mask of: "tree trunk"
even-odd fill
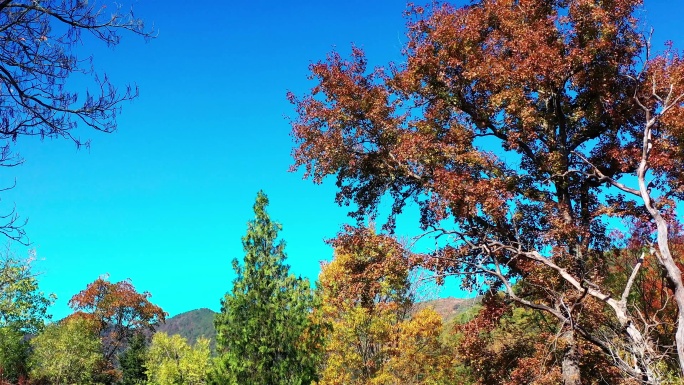
[[[665,220],[658,214],[652,216],[655,218],[658,230],[658,240],[659,256],[658,261],[665,270],[667,278],[673,286],[674,297],[678,308],[678,317],[677,328],[675,336],[676,347],[680,368],[680,373],[684,376],[684,283],[682,280],[682,272],[677,265],[669,249],[668,238],[668,229]]]
[[[579,353],[573,330],[569,328],[564,331],[560,337],[560,341],[565,347],[562,363],[562,377],[564,385],[581,385],[581,377],[579,365]]]
[[[657,257],[658,262],[662,266],[666,273],[667,278],[673,286],[674,297],[678,310],[678,319],[677,328],[675,336],[676,347],[680,369],[680,373],[684,375],[684,283],[682,279],[682,271],[677,265],[669,249],[669,234],[668,223],[661,214],[658,208],[654,207],[646,179],[646,174],[649,167],[649,156],[653,146],[652,137],[652,128],[656,122],[656,118],[650,118],[647,111],[647,121],[644,132],[643,138],[642,157],[637,173],[639,188],[639,192],[642,198],[645,207],[655,222],[657,227],[657,246],[658,250]]]

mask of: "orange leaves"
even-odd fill
[[[357,207],[351,216],[361,221],[378,214],[379,202],[390,198],[393,204],[385,228],[393,231],[395,218],[412,199],[419,205],[421,228],[439,239],[423,266],[440,275],[462,274],[464,286],[474,289],[505,287],[511,297],[528,306],[546,310],[569,328],[581,319],[598,324],[604,318],[592,316],[605,311],[581,294],[581,287],[598,287],[594,293],[605,291],[607,265],[604,257],[621,242],[607,235],[612,220],[646,217],[640,191],[630,185],[639,170],[641,189],[651,194],[656,209],[671,214],[684,191],[684,63],[673,51],[639,66],[645,44],[633,13],[642,3],[638,0],[548,0],[481,0],[462,7],[435,3],[425,8],[410,6],[404,65],[368,72],[364,54],[356,48],[348,61],[335,54],[310,68],[318,84],[305,98],[289,97],[299,113],[293,124],[295,168],[302,166],[317,184],[327,175],[337,175],[337,203]],[[364,291],[379,292],[372,286],[354,285],[339,271],[332,282],[349,282],[351,298]],[[524,383],[529,373],[521,369],[517,381]],[[536,355],[528,363],[540,362]]]
[[[354,306],[358,305],[368,309],[373,309],[377,307],[401,307],[406,305],[408,284],[409,261],[408,254],[396,240],[388,236],[375,234],[371,229],[348,227],[331,242],[335,250],[335,259],[323,269],[320,278],[320,286],[326,297],[325,301],[335,307]]]
[[[102,278],[98,278],[85,289],[72,297],[68,304],[75,310],[83,312],[90,313],[100,321],[107,323],[113,321],[133,327],[140,328],[148,327],[164,320],[166,314],[158,307],[147,300],[151,296],[148,292],[138,293],[128,279],[114,284]]]
[[[358,155],[365,146],[380,146],[387,131],[400,122],[393,117],[394,107],[389,100],[389,91],[378,80],[382,81],[383,75],[379,72],[366,76],[366,61],[362,51],[354,46],[351,60],[344,60],[336,53],[330,54],[326,62],[320,62],[310,66],[311,77],[319,80],[319,84],[312,89],[311,95],[299,100],[292,94],[288,95],[289,100],[296,105],[299,116],[303,118],[293,122],[293,137],[303,145],[292,153],[296,162],[295,166],[305,165],[305,159],[318,158],[320,162],[312,165],[307,163],[307,176],[312,176],[317,182],[337,168],[349,162],[360,164],[362,159],[358,159]],[[347,151],[350,147],[357,150],[357,154]]]
[[[638,98],[641,103],[649,110],[651,116],[659,119],[653,140],[653,148],[650,158],[650,164],[652,169],[666,178],[672,195],[680,199],[684,198],[684,178],[681,171],[684,167],[684,60],[677,51],[670,47],[665,53],[650,60],[646,65],[646,70],[644,76],[644,83]]]
[[[504,302],[502,296],[489,293],[483,297],[481,309],[474,308],[474,317],[454,325],[455,349],[455,358],[460,364],[465,366],[470,375],[470,383],[481,385],[491,384],[536,385],[562,384],[562,352],[567,342],[559,338],[557,324],[543,313],[536,312]],[[618,370],[610,365],[610,358],[606,358],[597,348],[586,342],[579,342],[581,352],[580,369],[587,383],[594,384],[595,379],[600,378],[606,383],[627,385],[633,383]]]
[[[69,302],[69,306],[76,311],[75,315],[91,320],[95,322],[96,332],[103,340],[104,355],[107,360],[111,360],[130,340],[134,334],[144,332],[152,332],[159,323],[164,321],[166,314],[162,309],[149,301],[150,293],[138,293],[129,280],[112,283],[105,279],[99,277],[82,291],[72,297]]]
[[[368,384],[381,370],[385,361],[389,358],[397,330],[397,324],[402,320],[410,305],[408,294],[408,280],[409,262],[406,254],[396,240],[388,236],[376,234],[371,229],[347,227],[332,243],[335,248],[335,259],[323,268],[319,278],[322,301],[322,319],[330,325],[325,341],[325,357],[320,384]]]

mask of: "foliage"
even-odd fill
[[[537,312],[505,302],[501,293],[487,293],[484,297],[482,306],[471,319],[458,322],[454,325],[453,335],[457,353],[455,358],[464,368],[463,375],[472,384],[490,384],[494,383],[543,385],[548,384],[562,384],[562,356],[559,349],[555,349],[554,345],[562,342],[559,338],[557,326],[553,319],[542,313]],[[580,371],[587,384],[634,384],[633,380],[623,380],[623,374],[609,363],[604,355],[594,346],[585,342],[581,342],[582,354],[580,361]]]
[[[154,335],[145,360],[145,365],[147,369],[148,384],[153,385],[198,385],[207,383],[207,375],[211,365],[210,355],[209,340],[205,338],[199,338],[194,346],[190,346],[186,339],[178,335],[169,335],[160,331]]]
[[[410,261],[402,246],[394,239],[388,236],[376,234],[370,229],[347,227],[332,243],[335,247],[335,257],[321,272],[319,285],[322,297],[321,318],[329,327],[325,337],[325,357],[321,374],[320,384],[390,384],[401,383],[424,384],[444,384],[454,381],[450,351],[441,341],[442,320],[432,309],[424,309],[409,319],[408,314],[412,304],[409,280]]]
[[[568,384],[581,383],[581,344],[589,343],[606,354],[615,366],[640,382],[657,383],[662,376],[658,369],[669,348],[650,337],[653,322],[642,318],[626,303],[634,282],[628,279],[617,290],[604,282],[607,257],[617,245],[607,231],[614,217],[641,223],[641,243],[650,246],[642,258],[660,266],[677,307],[676,343],[680,369],[684,371],[684,282],[670,247],[671,230],[676,228],[676,204],[684,197],[681,171],[684,160],[684,62],[671,47],[661,56],[651,57],[647,42],[640,36],[633,13],[642,4],[637,0],[505,1],[483,0],[461,7],[438,3],[426,8],[413,6],[408,13],[408,35],[403,64],[368,71],[365,54],[355,46],[348,60],[335,53],[309,67],[317,85],[304,97],[289,96],[298,113],[293,122],[295,168],[304,167],[307,175],[319,184],[327,175],[336,175],[339,204],[354,204],[357,209],[351,214],[360,221],[377,215],[381,199],[392,198],[392,211],[384,227],[393,231],[396,217],[411,200],[419,206],[423,235],[441,237],[433,253],[425,255],[424,266],[442,277],[460,273],[464,287],[484,291],[502,288],[516,303],[551,314],[560,327],[563,380]],[[637,274],[641,263],[631,266]]]
[[[346,226],[331,243],[335,250],[335,258],[329,265],[325,266],[320,285],[323,291],[323,297],[326,304],[333,307],[358,306],[369,309],[379,307],[388,307],[395,308],[400,311],[399,316],[403,317],[412,304],[412,299],[409,292],[410,287],[409,280],[410,261],[409,256],[400,243],[391,237],[377,234],[373,230],[362,227]]]
[[[147,377],[145,365],[145,362],[147,354],[147,339],[143,333],[137,333],[134,337],[126,350],[119,356],[119,360],[121,371],[121,385],[141,385],[147,383]]]
[[[289,268],[285,263],[284,242],[277,239],[281,226],[271,221],[266,211],[268,200],[264,192],[258,192],[254,208],[255,218],[248,222],[248,232],[242,239],[245,254],[243,264],[233,259],[233,268],[236,273],[232,291],[223,298],[221,312],[216,317],[215,324],[217,332],[217,350],[220,357],[217,362],[216,370],[212,375],[212,382],[219,384],[235,383],[240,384],[308,384],[315,378],[317,359],[317,336],[316,325],[311,319],[311,311],[314,304],[313,294],[306,279],[297,278],[289,272]]]
[[[7,384],[5,383],[15,384],[23,378],[26,378],[28,374],[28,367],[29,347],[26,341],[23,333],[11,327],[0,327],[0,384]]]
[[[39,290],[36,275],[32,270],[31,264],[36,258],[32,256],[26,259],[18,259],[7,249],[0,257],[0,327],[11,327],[30,334],[38,332],[42,327],[46,318],[48,318],[47,309],[55,299],[54,295],[47,296]]]
[[[380,374],[373,383],[389,385],[396,384],[406,384],[445,385],[455,383],[460,380],[460,376],[456,371],[456,363],[454,359],[453,348],[442,339],[443,330],[442,319],[433,309],[426,308],[413,315],[410,319],[399,324],[399,333],[396,337],[396,346],[390,359],[385,363]]]
[[[322,300],[322,319],[331,325],[325,339],[325,357],[320,384],[367,384],[379,374],[390,355],[389,349],[399,330],[396,325],[407,316],[412,301],[409,296],[408,265],[406,255],[398,242],[390,237],[375,234],[369,229],[347,227],[332,243],[335,248],[335,256],[332,262],[324,266],[319,278],[319,284]]]
[[[149,38],[153,36],[145,30],[141,20],[134,17],[132,11],[121,13],[122,4],[113,8],[87,1],[63,0],[34,1],[30,0],[2,0],[0,5],[0,67],[0,140],[5,143],[0,152],[0,166],[11,166],[22,162],[21,158],[12,154],[10,143],[21,136],[38,136],[42,138],[67,138],[80,145],[89,143],[80,139],[75,131],[78,125],[105,132],[113,132],[116,127],[116,117],[121,102],[137,97],[138,89],[128,86],[122,93],[112,84],[106,75],[94,73],[90,58],[76,55],[77,48],[87,39],[98,40],[109,46],[117,45],[120,40],[120,31],[126,31]],[[0,232],[12,239],[24,241],[25,232],[13,212],[4,218],[9,222],[0,226]],[[81,93],[75,91],[68,79],[74,77],[90,76],[92,88]]]
[[[85,385],[98,383],[97,378],[100,373],[104,359],[102,355],[101,343],[91,321],[83,318],[68,318],[60,322],[49,325],[38,335],[32,339],[30,343],[33,349],[31,357],[31,379],[39,381],[46,381],[53,384],[80,384]]]
[[[164,321],[166,314],[162,309],[148,301],[152,294],[145,292],[139,294],[129,280],[112,283],[104,278],[98,278],[83,290],[72,297],[68,304],[77,312],[70,317],[85,319],[91,321],[96,333],[101,338],[104,358],[109,363],[113,378],[121,375],[115,370],[117,357],[137,334],[153,332],[159,323]]]
[[[35,258],[31,256],[26,259],[16,258],[8,248],[0,257],[0,382],[5,381],[15,382],[28,374],[28,344],[25,339],[27,335],[36,334],[43,328],[45,319],[48,319],[47,309],[53,302],[56,296],[52,295],[47,296],[39,290],[36,274],[32,270],[31,265]]]

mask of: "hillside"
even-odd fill
[[[211,340],[212,348],[215,344],[215,335],[214,320],[215,312],[206,308],[202,308],[182,313],[167,319],[165,324],[161,325],[156,331],[165,332],[170,335],[178,334],[187,339],[190,343],[194,343],[201,335]],[[431,307],[444,318],[445,323],[450,321],[460,314],[471,308],[480,299],[463,299],[448,297],[418,303],[414,305],[413,312],[427,307]]]
[[[170,335],[178,334],[187,339],[189,343],[194,343],[199,337],[203,336],[210,339],[212,347],[215,345],[215,337],[214,318],[215,312],[206,308],[202,308],[182,313],[167,319],[166,322],[157,329],[158,332],[164,332]]]
[[[459,315],[471,308],[479,302],[479,298],[465,299],[451,297],[443,298],[416,303],[411,311],[414,313],[420,310],[428,307],[432,308],[441,316],[445,323],[449,322]]]

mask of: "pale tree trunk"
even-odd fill
[[[675,338],[677,354],[680,366],[680,372],[684,377],[684,284],[682,281],[682,271],[676,264],[669,249],[668,238],[668,227],[663,217],[655,210],[651,213],[655,220],[658,230],[658,251],[657,256],[658,261],[665,271],[667,279],[670,281],[673,287],[674,297],[678,309],[677,328]],[[650,213],[652,208],[647,205]]]
[[[582,385],[579,363],[580,354],[577,347],[577,343],[575,339],[574,332],[570,327],[561,334],[559,340],[565,347],[562,362],[562,377],[564,385]]]
[[[550,307],[543,304],[531,302],[517,296],[510,281],[508,281],[495,261],[493,270],[488,270],[482,266],[483,270],[499,278],[503,284],[508,295],[516,302],[527,307],[547,312],[561,321],[562,328],[558,337],[558,343],[562,349],[563,357],[561,365],[564,384],[581,384],[582,380],[579,368],[580,352],[577,346],[577,340],[574,333],[578,332],[605,352],[615,360],[615,365],[623,370],[627,374],[641,383],[652,385],[659,384],[661,380],[655,366],[659,359],[656,351],[648,337],[641,332],[628,312],[627,301],[632,288],[643,262],[644,252],[634,268],[624,288],[620,299],[613,298],[611,294],[592,288],[593,285],[586,287],[566,270],[537,252],[522,253],[528,258],[544,265],[559,273],[562,279],[576,289],[578,293],[592,297],[605,303],[612,309],[621,326],[622,333],[616,336],[620,342],[615,343],[611,338],[604,340],[591,336],[585,331],[573,329],[572,322],[569,312],[561,312],[558,307]],[[506,247],[501,244],[491,243],[491,247]],[[508,251],[515,252],[515,248],[510,247]],[[644,325],[647,330],[649,325]]]
[[[646,114],[646,122],[643,137],[641,162],[637,170],[639,189],[638,193],[641,197],[647,210],[657,225],[657,250],[656,254],[658,262],[665,271],[666,277],[672,285],[675,300],[678,310],[678,319],[675,337],[677,354],[680,367],[680,373],[684,376],[684,284],[682,280],[682,272],[675,262],[669,248],[669,235],[668,224],[659,211],[654,205],[650,193],[650,189],[646,182],[646,176],[649,166],[649,157],[653,146],[652,137],[652,130],[658,118],[668,110],[671,106],[668,101],[670,96],[665,99],[663,111],[658,115],[651,117],[648,109],[644,107]]]

